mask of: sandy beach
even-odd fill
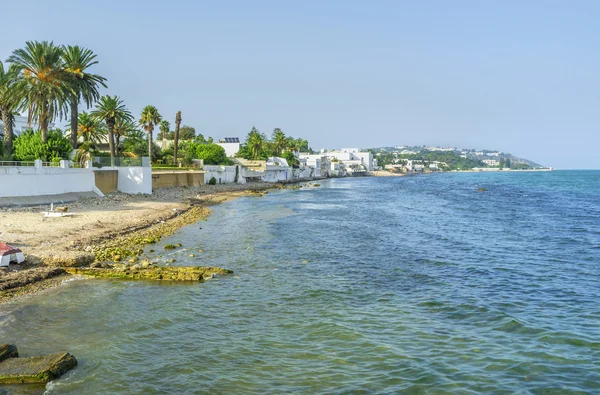
[[[152,195],[130,195],[119,193],[110,194],[102,198],[87,198],[67,205],[68,211],[75,215],[64,217],[46,218],[39,212],[46,211],[49,207],[10,208],[0,209],[0,240],[21,249],[25,254],[27,261],[20,265],[11,265],[0,270],[0,302],[11,300],[16,296],[27,294],[59,284],[67,274],[58,267],[90,264],[94,259],[94,255],[90,254],[90,246],[103,240],[114,238],[124,234],[128,235],[172,222],[177,226],[183,226],[185,222],[176,223],[175,218],[193,207],[203,206],[205,215],[209,213],[208,207],[236,197],[279,186],[279,184],[262,183],[239,185],[235,184],[178,188],[165,188],[154,191]]]

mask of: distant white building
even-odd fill
[[[339,161],[345,164],[347,170],[351,167],[362,166],[366,171],[370,171],[374,170],[376,166],[376,162],[374,162],[373,155],[371,152],[363,152],[358,148],[343,148],[338,151],[324,151],[316,156],[321,158],[325,157],[329,159],[329,161]],[[300,153],[300,158],[309,158],[314,155],[304,153]]]
[[[499,166],[499,161],[497,160],[489,159],[486,159],[482,160],[482,162],[489,166]]]
[[[240,149],[241,145],[239,138],[235,137],[235,138],[226,137],[226,138],[220,140],[216,144],[224,148],[225,152],[228,157],[234,157]]]
[[[443,147],[439,147],[435,146],[437,147],[425,147],[425,150],[432,151],[445,152],[449,152],[454,151],[457,149],[453,147],[441,148]]]

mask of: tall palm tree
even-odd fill
[[[118,153],[120,149],[120,141],[121,137],[125,137],[131,135],[138,130],[137,126],[133,120],[134,119],[124,119],[118,118],[114,126],[115,148],[116,153]]]
[[[143,128],[146,132],[148,136],[148,154],[151,162],[152,158],[152,135],[154,130],[154,126],[158,125],[162,118],[157,109],[151,105],[147,105],[142,111],[139,123]]]
[[[4,65],[0,61],[0,113],[2,121],[4,125],[4,140],[5,152],[9,157],[12,153],[13,132],[14,124],[14,116],[20,102],[15,97],[13,93],[14,88],[18,83],[21,77],[18,68],[12,65],[5,70]]]
[[[62,58],[62,49],[51,42],[37,42],[27,41],[25,48],[15,50],[7,60],[23,72],[24,77],[15,86],[16,96],[23,100],[19,109],[29,111],[28,121],[30,125],[33,119],[37,120],[40,128],[43,142],[47,142],[47,134],[49,125],[57,116],[62,119],[66,112],[67,101],[71,91]]]
[[[92,113],[92,115],[101,119],[105,122],[108,130],[108,137],[111,159],[111,166],[114,166],[114,158],[116,154],[114,140],[114,131],[115,123],[119,120],[133,120],[133,116],[126,108],[123,104],[123,101],[116,96],[102,96],[99,101],[96,109]]]
[[[169,134],[170,130],[170,123],[166,120],[162,120],[159,125],[160,133],[161,131],[162,148],[165,149],[166,147],[166,143],[167,135]]]
[[[77,46],[62,46],[62,56],[71,92],[68,98],[70,107],[71,123],[71,143],[73,148],[77,148],[78,120],[78,109],[79,103],[83,100],[88,108],[100,98],[98,90],[100,85],[106,88],[105,78],[95,74],[88,73],[87,69],[99,62],[95,61],[96,56],[91,50]]]
[[[181,110],[176,113],[175,125],[174,140],[174,164],[177,165],[178,146],[179,142],[179,136],[181,121],[182,123]]]
[[[288,142],[287,138],[283,132],[280,128],[275,128],[273,132],[272,138],[273,148],[275,156],[281,156],[283,152],[288,146]]]
[[[265,144],[265,139],[264,135],[259,132],[254,126],[251,131],[248,135],[246,140],[246,144],[250,152],[252,159],[257,159],[260,155],[264,148]]]
[[[78,114],[77,131],[78,137],[80,137],[82,142],[98,143],[102,142],[107,134],[106,126],[101,119],[86,112],[83,112]],[[72,128],[73,124],[67,125]]]

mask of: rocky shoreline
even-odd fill
[[[114,194],[98,199],[89,199],[70,205],[84,223],[75,237],[54,239],[52,234],[43,234],[25,245],[19,236],[27,236],[29,231],[10,232],[10,222],[19,223],[20,218],[35,214],[42,208],[12,209],[0,210],[0,218],[9,225],[7,235],[17,234],[14,240],[4,238],[7,242],[23,248],[28,263],[20,265],[10,265],[10,269],[0,271],[0,304],[50,288],[57,286],[74,274],[118,278],[159,279],[177,280],[178,276],[184,280],[198,281],[207,277],[190,270],[191,275],[169,274],[162,269],[144,270],[153,264],[148,262],[145,267],[137,261],[145,246],[156,243],[164,237],[171,235],[182,227],[207,218],[211,211],[208,207],[242,196],[264,196],[270,188],[293,188],[297,187],[268,183],[242,185],[206,186],[191,188],[171,188],[160,190],[150,196]],[[107,229],[97,217],[96,206],[100,206],[100,215],[108,211],[114,211],[118,220]],[[118,215],[133,210],[137,210],[136,202],[147,202],[162,203],[139,211],[145,217]],[[208,275],[229,273],[226,269],[215,268],[199,268]],[[55,225],[74,225],[65,220]],[[120,264],[100,264],[100,262],[120,262]],[[89,224],[94,228],[87,232]]]

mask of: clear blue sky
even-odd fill
[[[600,1],[492,1],[357,1],[349,0],[147,1],[141,2],[108,0],[100,2],[29,0],[26,6],[13,0],[2,5],[0,59],[5,60],[15,48],[22,47],[26,40],[52,40],[60,44],[78,44],[96,51],[100,62],[94,71],[108,78],[108,93],[119,95],[137,116],[144,105],[152,104],[173,123],[176,111],[182,110],[184,122],[209,137],[244,137],[253,125],[269,136],[275,126],[294,136],[307,138],[313,148],[364,147],[412,144],[427,144],[501,150],[559,168],[600,168]]]

